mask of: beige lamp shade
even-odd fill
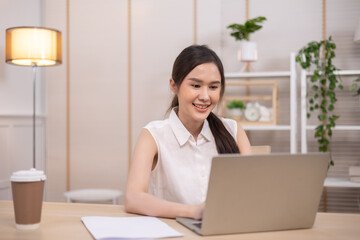
[[[38,27],[15,27],[6,29],[6,62],[11,64],[27,66],[48,66],[60,64],[62,63],[61,36],[61,32],[53,29]]]

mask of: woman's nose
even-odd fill
[[[204,101],[209,99],[209,95],[208,90],[207,88],[201,88],[200,90],[199,97],[197,97],[201,100],[205,100]]]

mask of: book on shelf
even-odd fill
[[[355,176],[356,176],[360,177],[360,166],[350,166],[349,169],[349,175],[350,177]]]
[[[353,182],[360,183],[360,176],[350,176],[350,181]]]

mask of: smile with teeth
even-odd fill
[[[194,106],[200,109],[206,109],[211,105],[201,105],[193,104]]]

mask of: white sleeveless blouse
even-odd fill
[[[153,121],[144,127],[152,134],[157,145],[158,155],[158,161],[156,167],[152,172],[149,187],[149,192],[155,196],[169,201],[193,205],[201,203],[205,201],[211,165],[212,157],[218,154],[217,151],[214,138],[209,127],[208,121],[205,120],[202,130],[198,137],[197,142],[184,126],[173,109],[170,114],[169,118],[161,121]],[[236,121],[229,119],[221,118],[224,125],[236,141],[237,129],[237,125]]]

